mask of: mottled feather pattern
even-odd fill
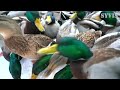
[[[99,63],[110,59],[116,57],[120,57],[120,51],[113,48],[103,48],[101,49],[96,49],[93,53],[93,57],[89,58],[91,59],[85,63],[84,66],[86,68],[90,67],[91,65]]]
[[[83,41],[87,46],[91,48],[92,46],[93,48],[94,43],[97,38],[101,36],[101,32],[100,34],[99,31],[93,31],[93,33],[90,29],[90,31],[82,32],[76,35],[75,37],[79,40]]]
[[[22,35],[13,36],[6,40],[5,41],[6,45],[10,47],[7,47],[11,50],[10,51],[15,53],[23,57],[29,58],[27,57],[32,58],[37,58],[37,60],[40,55],[37,54],[37,51],[41,48],[45,47],[53,40],[48,37],[40,34],[38,35],[33,35],[29,34],[31,35],[25,35],[25,37],[20,36]]]
[[[17,54],[22,52],[23,55],[27,54],[25,53],[29,51],[28,44],[28,42],[23,38],[25,37],[17,36],[13,36],[8,39],[6,40],[5,41],[6,46],[10,46],[7,48],[9,48],[11,52],[13,52]]]
[[[51,58],[49,65],[47,68],[46,73],[45,71],[45,76],[47,76],[51,74],[53,70],[59,66],[67,63],[68,58],[60,55],[57,53],[55,53]]]
[[[120,38],[120,34],[118,33],[119,34],[109,36],[97,41],[97,43],[96,41],[93,47],[93,49],[98,49],[103,48],[108,46],[118,39]],[[101,37],[100,36],[100,38],[101,38]]]

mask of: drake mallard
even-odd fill
[[[41,18],[42,24],[44,26],[45,30],[44,34],[50,37],[51,38],[56,38],[60,25],[57,21],[55,17],[53,12],[52,11],[48,11],[46,15],[45,14],[45,18]]]
[[[10,18],[4,16],[0,16],[0,25],[1,29],[0,30],[0,34],[3,36],[5,44],[10,51],[21,56],[21,57],[33,59],[38,60],[40,57],[41,56],[36,53],[37,51],[37,49],[44,47],[46,47],[52,40],[52,39],[46,36],[40,34],[36,35],[32,34],[25,35],[25,36],[24,38],[21,32],[21,30],[19,26],[15,21]]]
[[[86,11],[77,11],[71,15],[70,18],[76,26],[78,28],[79,32],[82,32],[90,30],[87,28],[89,28],[87,24],[87,27],[84,26],[84,24],[81,24],[81,21],[86,17],[87,13]],[[88,21],[87,23],[89,23]],[[91,25],[90,27],[92,27]]]
[[[36,79],[39,73],[43,71],[49,64],[50,59],[53,54],[48,54],[50,55],[45,55],[38,60],[33,64],[32,73],[31,79],[32,77],[32,79]]]
[[[39,52],[36,53],[42,54],[40,53],[48,54],[52,54],[57,51],[62,55],[69,58],[71,61],[76,61],[81,58],[83,58],[83,57],[87,59],[88,58],[92,56],[93,54],[90,49],[86,46],[86,44],[81,41],[76,39],[77,38],[71,37],[64,37],[60,39],[58,43],[59,44],[55,44],[51,46],[43,48],[37,51]]]
[[[66,57],[68,57],[68,59],[70,62],[74,62],[79,61],[77,60],[81,58],[90,59],[88,58],[92,57],[93,54],[90,50],[84,43],[80,41],[75,38],[71,37],[65,37],[61,38],[59,42],[57,43],[59,44],[54,44],[54,45],[49,47],[40,49],[38,52],[39,54],[44,53],[45,54],[49,54],[53,53],[57,51],[59,51],[60,55],[62,55]],[[74,76],[74,72],[72,70],[72,73],[74,77],[77,75]],[[87,60],[83,60],[81,61],[85,61]],[[81,71],[76,71],[79,72]]]
[[[68,78],[72,75],[68,72],[65,72],[69,70],[67,67],[68,67],[67,64],[67,60],[69,59],[63,56],[59,55],[59,53],[55,53],[55,55],[54,53],[50,59],[49,64],[46,69],[39,73],[39,74],[36,79],[54,79],[54,77],[57,78]],[[65,73],[70,75],[62,76],[60,75],[63,75]],[[56,75],[57,73],[57,77]]]
[[[79,79],[91,79],[95,78],[100,79],[110,79],[119,78],[119,73],[120,69],[119,68],[119,64],[120,50],[110,47],[111,48],[106,48],[96,49],[93,51],[92,51],[82,42],[74,38],[70,37],[63,37],[60,42],[59,42],[57,46],[56,44],[50,47],[44,48],[39,50],[38,52],[39,54],[42,53],[46,54],[53,53],[57,51],[62,55],[69,58],[68,60],[70,61],[71,69],[74,76],[75,77]],[[107,76],[108,74],[108,78]]]
[[[87,18],[86,16],[80,23],[83,25],[85,24],[88,25],[86,24],[92,25],[94,29],[103,31],[104,34],[108,31],[115,28],[118,24],[119,23],[118,20],[118,16],[112,11],[97,11],[93,12],[90,16],[89,14]]]
[[[10,61],[9,66],[9,70],[11,74],[14,79],[21,79],[21,71],[22,69],[20,61],[22,58],[23,57],[21,57],[16,54],[12,53],[11,55],[10,53]]]
[[[41,22],[40,18],[41,18],[38,11],[28,11],[25,13],[25,17],[26,16],[28,20],[25,21],[26,23],[24,30],[24,33],[27,34],[32,34],[30,33],[35,34],[40,34],[40,32],[44,32],[45,30]]]

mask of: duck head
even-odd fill
[[[53,12],[49,11],[48,12],[46,16],[46,19],[45,20],[48,25],[50,24],[54,24],[55,22],[55,18]]]
[[[39,12],[35,11],[27,11],[25,14],[25,15],[29,21],[35,24],[39,31],[40,30],[41,32],[45,31],[45,30],[42,24],[40,19]]]
[[[85,17],[86,13],[85,11],[77,11],[71,15],[70,18],[70,19],[74,19],[79,18],[77,19],[81,20]]]
[[[59,44],[55,44],[49,47],[43,48],[37,51],[39,52],[36,53],[43,54],[41,53],[48,54],[52,54],[58,51],[60,54],[66,57],[67,57],[72,61],[76,61],[80,59],[81,58],[86,59],[90,59],[88,58],[92,57],[93,54],[87,46],[81,41],[76,39],[77,38],[69,37],[64,37],[60,39],[58,43]]]

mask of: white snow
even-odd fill
[[[9,71],[9,62],[2,56],[0,56],[0,79],[13,79]],[[2,52],[1,48],[0,47],[0,52]]]

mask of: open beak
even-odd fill
[[[49,16],[47,16],[46,20],[45,20],[48,24],[52,22],[51,17]]]
[[[45,30],[40,20],[40,18],[36,18],[35,23],[36,27],[42,32],[45,31]]]
[[[77,17],[77,13],[76,12],[72,14],[69,18],[71,19],[75,19]]]
[[[41,54],[55,54],[53,53],[57,52],[57,50],[58,44],[54,44],[54,45],[43,48],[37,51],[39,52],[36,53]]]

